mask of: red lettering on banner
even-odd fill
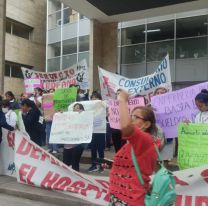
[[[40,78],[39,74],[37,73],[33,73],[35,74],[35,78],[38,79]]]
[[[40,187],[48,188],[48,189],[52,188],[52,185],[57,181],[60,176],[60,175],[55,173],[55,175],[53,172],[49,171],[43,180],[40,185],[42,186]]]
[[[45,161],[47,157],[49,159],[50,159],[50,155],[45,152],[43,152],[41,156],[41,161]]]
[[[191,206],[192,204],[192,196],[185,196],[185,206],[189,206],[190,205]]]
[[[79,190],[85,188],[85,183],[81,181],[77,181],[75,182],[68,188],[67,187],[67,191],[71,192],[78,193],[81,191]]]
[[[10,147],[14,148],[15,144],[15,133],[9,131],[7,135],[7,140],[9,147]]]
[[[44,77],[45,79],[49,79],[47,74],[45,72]]]
[[[208,206],[208,197],[204,196],[196,196],[195,205],[198,206]]]
[[[68,177],[63,177],[61,178],[51,187],[57,190],[63,190],[64,191],[66,187],[70,185],[71,181],[72,180]]]
[[[100,190],[97,186],[90,184],[88,184],[87,188],[81,190],[81,194],[85,196],[87,196],[87,191],[92,190],[96,191],[97,192],[96,197],[96,199],[99,199],[101,196],[103,191]]]
[[[71,75],[74,75],[75,73],[74,69],[70,69],[69,72]]]
[[[39,73],[40,78],[44,79],[44,77],[43,73]]]
[[[58,73],[60,79],[63,79],[63,73],[61,72]]]
[[[182,180],[181,180],[176,176],[174,176],[174,177],[176,184],[183,186],[185,186],[190,185],[188,183]]]
[[[31,181],[32,178],[37,168],[36,167],[32,167],[32,166],[26,164],[22,164],[20,167],[19,172],[20,181],[24,182],[30,185],[34,185]]]
[[[203,171],[202,170],[201,175],[206,183],[208,183],[208,169],[207,169]]]
[[[48,74],[50,78],[51,79],[55,79],[53,77],[55,76],[52,74]]]
[[[25,138],[22,138],[22,140],[16,152],[17,153],[23,155],[28,155],[31,149],[31,145],[32,146]]]
[[[40,157],[40,155],[42,150],[40,148],[33,146],[32,149],[30,157],[34,159],[39,159]]]
[[[96,179],[97,182],[107,189],[108,190],[104,190],[102,191],[107,193],[105,197],[104,198],[105,201],[109,201],[110,199],[110,193],[108,193],[109,186],[109,182],[104,180],[98,180]]]
[[[182,195],[177,195],[175,205],[173,206],[182,206]]]

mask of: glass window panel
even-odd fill
[[[77,38],[73,38],[73,39],[64,40],[63,43],[63,55],[77,53]]]
[[[54,29],[61,26],[61,11],[60,11],[58,12],[57,12],[48,16],[48,29],[51,30],[49,29]]]
[[[48,72],[56,71],[60,71],[60,57],[55,57],[57,58],[48,59]]]
[[[173,40],[171,41],[166,41],[158,42],[148,43],[147,46],[147,62],[156,61],[160,61],[169,53],[170,60],[174,58],[174,42]]]
[[[80,52],[89,51],[89,35],[85,36],[79,37],[79,50]]]
[[[71,55],[67,55],[62,57],[62,69],[65,69],[71,66],[72,66],[77,63],[77,54],[73,54]]]
[[[208,16],[206,15],[203,16],[191,17],[179,19],[176,20],[176,34],[177,38],[191,37],[196,36],[207,35],[208,33]]]
[[[145,41],[145,25],[141,25],[137,26],[131,27],[121,29],[121,44],[123,45],[127,45],[140,43],[144,43]]]
[[[121,50],[121,64],[125,64],[136,63],[144,62],[145,60],[145,45],[143,44],[139,44],[141,45],[130,46],[122,47]]]
[[[31,31],[32,33],[33,28],[32,28],[28,26],[17,22],[14,22],[12,23],[13,27],[13,35],[15,35],[19,37],[25,38],[26,39],[30,39]]]
[[[56,43],[48,45],[48,52],[47,50],[48,54],[48,58],[51,58],[56,57],[61,55],[61,43],[59,42]]]
[[[11,77],[19,78],[23,78],[23,75],[21,70],[21,66],[19,65],[12,65],[11,70]]]
[[[10,65],[9,64],[5,64],[5,76],[11,77],[10,76]]]
[[[11,27],[12,25],[11,20],[10,22],[7,18],[6,20],[6,32],[11,34]]]
[[[176,57],[177,59],[192,58],[197,58],[195,59],[202,57],[206,57],[208,56],[207,49],[208,49],[207,45],[208,37],[199,37],[197,38],[181,39],[176,41]]]
[[[89,65],[89,52],[82,52],[84,53],[79,53],[78,60],[79,62],[84,59],[86,59],[88,67]]]
[[[169,39],[174,39],[174,20],[171,20],[167,21],[159,22],[155,23],[147,24],[147,40],[148,42],[164,40]]]
[[[49,13],[53,13],[59,10],[61,10],[61,1],[55,0],[49,0],[48,3],[48,11]]]
[[[70,17],[72,14],[72,9],[71,8],[67,8],[63,10],[63,24],[71,23],[70,22]]]

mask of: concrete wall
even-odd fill
[[[46,42],[46,24],[47,4],[47,0],[7,0],[6,9],[6,17],[16,21],[20,22],[33,28],[31,39],[29,40],[9,34],[6,34],[6,45],[5,60],[8,61],[14,62],[25,65],[33,66],[36,70],[45,71],[45,61],[46,57],[45,53],[46,47],[45,48]],[[23,79],[5,77],[4,81],[5,85],[4,91],[11,90],[17,95],[24,91],[23,83]]]
[[[3,83],[4,75],[4,67],[5,51],[5,11],[6,1],[4,0],[0,0],[0,92],[3,92],[4,88],[3,89],[4,85]]]
[[[118,35],[117,34],[117,23],[106,23],[102,24],[96,20],[91,20],[91,24],[90,43],[90,64],[89,66],[90,70],[90,74],[92,85],[91,91],[92,89],[96,90],[100,88],[99,82],[98,67],[99,66],[107,70],[115,73],[117,70],[117,39]]]

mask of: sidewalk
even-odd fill
[[[11,177],[5,176],[0,176],[0,193],[3,194],[9,195],[31,200],[47,203],[59,206],[96,206],[96,205],[80,199],[74,197],[50,190],[43,189],[22,184],[17,183],[16,179]]]

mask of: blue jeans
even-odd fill
[[[46,137],[48,145],[48,149],[52,151],[58,151],[58,144],[49,144],[50,133],[51,131],[52,121],[47,121],[46,124]]]

